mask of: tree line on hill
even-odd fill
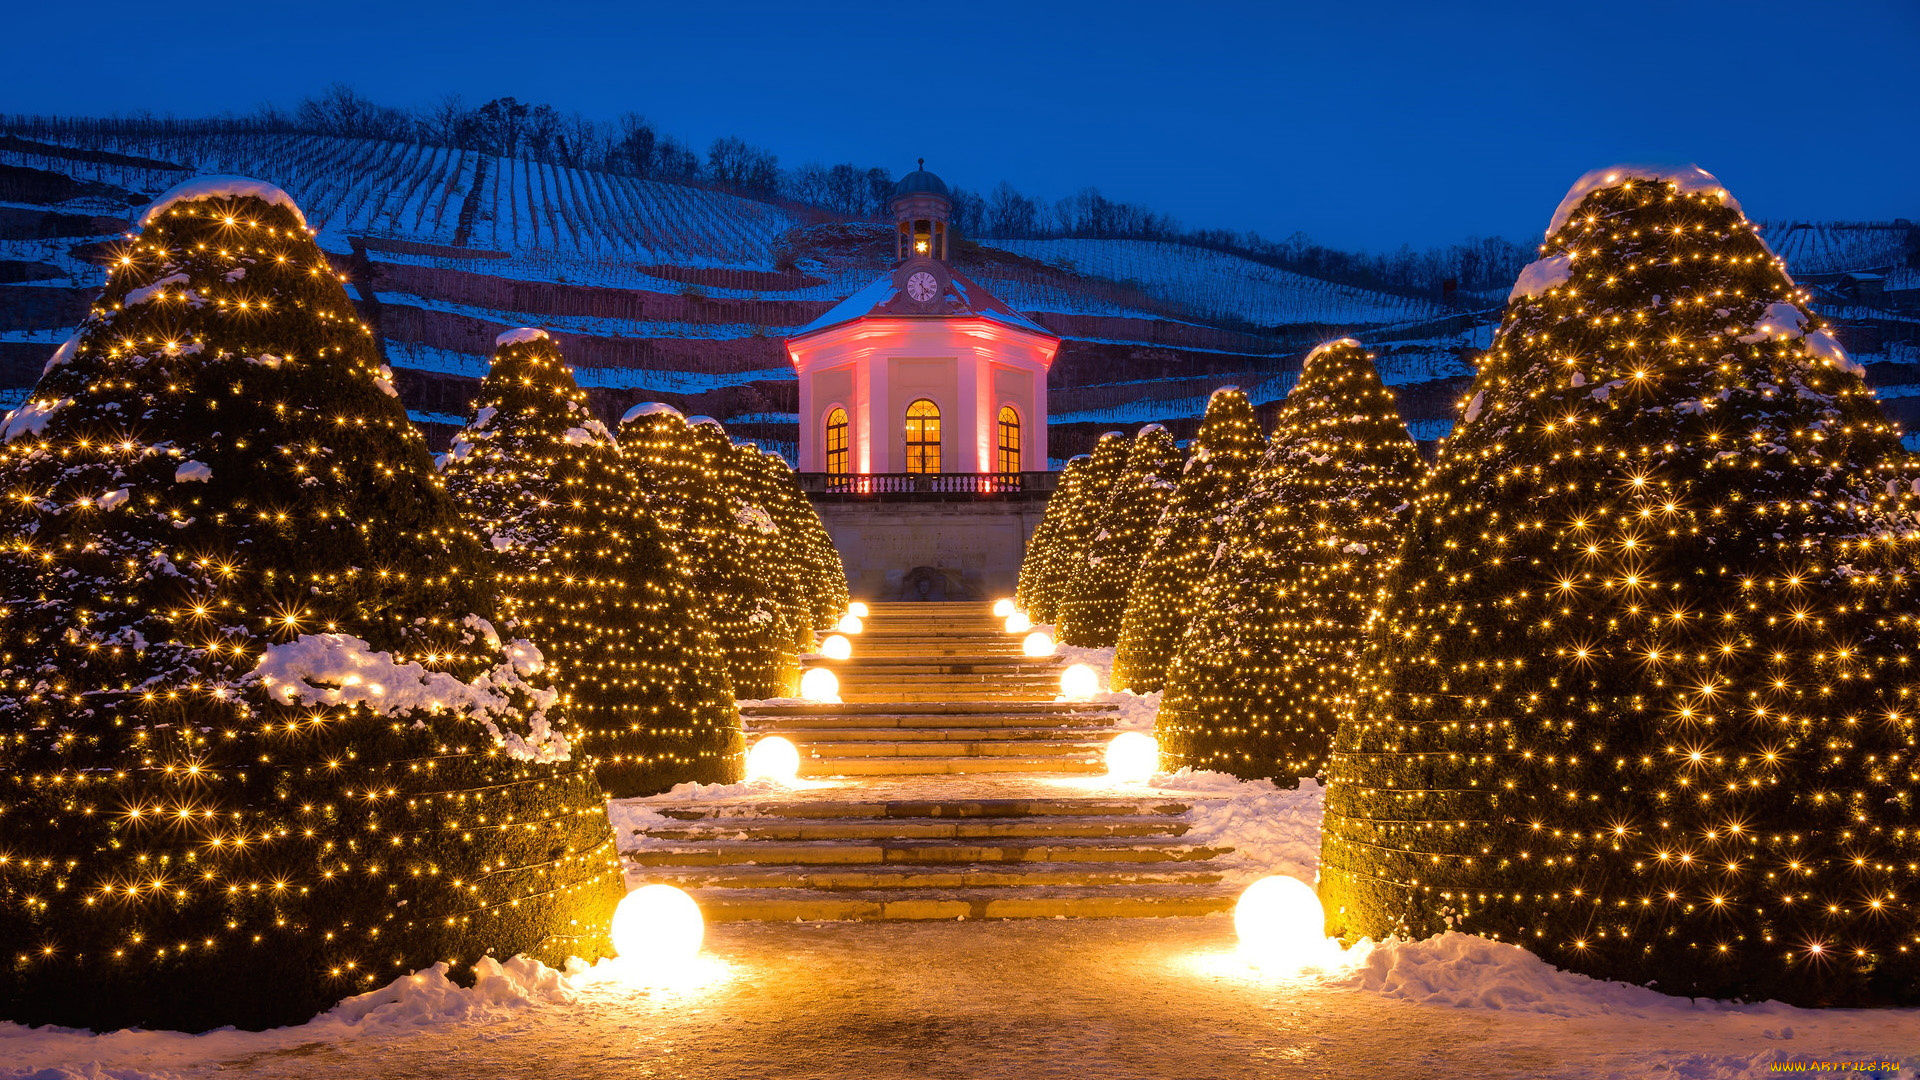
[[[1267,437],[1238,390],[1217,391],[1183,461],[1159,427],[1109,435],[1069,466],[1030,547],[1015,601],[1069,645],[1115,648],[1111,688],[1163,693],[1156,724],[1166,765],[1326,786],[1319,887],[1329,932],[1347,939],[1462,931],[1512,942],[1572,970],[1685,995],[1841,1006],[1920,1004],[1920,464],[1794,279],[1718,182],[1702,171],[1618,168],[1583,177],[1515,286],[1499,331],[1432,466],[1424,466],[1365,349],[1347,338],[1314,349]]]
[[[524,953],[552,965],[608,955],[610,917],[625,888],[604,799],[740,778],[744,748],[736,699],[793,693],[800,655],[848,606],[840,561],[785,461],[664,406],[637,407],[616,431],[592,416],[554,341],[537,328],[502,333],[469,423],[439,462],[408,418],[374,342],[292,199],[267,183],[218,178],[185,183],[156,202],[114,251],[104,292],[78,334],[55,353],[29,398],[0,428],[0,826],[0,1018],[84,1027],[261,1028],[300,1022],[336,1001],[445,960],[459,968]]]
[[[288,108],[266,103],[251,115],[195,120],[134,116],[100,120],[21,116],[7,117],[5,128],[43,138],[87,130],[180,135],[231,132],[303,133],[418,143],[680,183],[698,183],[760,199],[785,199],[850,219],[887,220],[895,176],[885,167],[811,162],[784,168],[774,152],[734,136],[717,137],[702,152],[631,111],[610,122],[509,96],[474,105],[453,94],[426,106],[402,107],[375,103],[347,84],[337,84]],[[1348,284],[1422,293],[1479,292],[1509,280],[1530,257],[1526,250],[1502,238],[1476,238],[1419,252],[1407,246],[1381,255],[1344,251],[1315,244],[1302,232],[1280,241],[1229,229],[1185,229],[1175,218],[1139,204],[1110,199],[1093,185],[1052,202],[1024,194],[1004,180],[987,192],[951,187],[952,221],[963,236],[1009,239],[1052,238],[1146,239],[1184,243],[1235,254],[1273,266]]]

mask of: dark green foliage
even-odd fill
[[[661,527],[634,494],[639,484],[612,435],[591,413],[556,345],[543,331],[521,330],[505,334],[480,389],[476,418],[455,439],[443,473],[449,491],[486,540],[506,608],[548,659],[603,789],[618,798],[649,794],[683,782],[724,783],[739,779],[744,741],[723,657],[687,574]]]
[[[609,824],[589,767],[564,757],[568,735],[531,645],[506,640],[482,550],[447,498],[339,281],[284,196],[257,185],[272,201],[208,189],[172,200],[120,251],[96,310],[0,437],[0,823],[0,1014],[14,1021],[96,1027],[258,1028],[301,1021],[340,998],[437,962],[529,953],[551,963],[604,954],[611,911],[623,891]]]
[[[1200,589],[1198,608],[1175,657],[1156,724],[1167,764],[1292,782],[1320,773],[1341,714],[1351,709],[1354,667],[1367,623],[1394,560],[1421,461],[1389,391],[1382,387],[1370,355],[1349,338],[1314,349],[1284,407],[1246,499],[1233,512],[1222,552]]]
[[[1169,432],[1159,424],[1143,426],[1133,441],[1123,473],[1114,481],[1105,507],[1088,542],[1087,555],[1076,576],[1069,583],[1058,614],[1059,639],[1066,644],[1081,647],[1110,647],[1117,641],[1127,600],[1161,514],[1174,490],[1176,477],[1184,459]]]
[[[1243,496],[1267,442],[1246,395],[1235,387],[1223,387],[1212,394],[1176,488],[1156,528],[1126,603],[1113,666],[1112,687],[1144,694],[1164,689],[1167,668],[1197,607],[1199,588],[1220,549],[1231,510]]]
[[[1666,180],[1599,174],[1523,276],[1456,429],[1417,498],[1403,563],[1389,590],[1361,708],[1341,726],[1330,763],[1322,887],[1332,929],[1349,936],[1459,929],[1516,943],[1580,972],[1690,995],[1779,999],[1803,1005],[1920,1004],[1920,818],[1916,814],[1914,490],[1890,465],[1905,458],[1896,431],[1742,212],[1695,169],[1686,190]]]

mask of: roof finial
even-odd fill
[[[918,159],[918,167],[920,171],[924,171],[925,159],[922,157]]]

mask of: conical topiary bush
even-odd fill
[[[1059,529],[1021,572],[1021,586],[1025,586],[1030,572],[1033,580],[1027,591],[1029,601],[1024,610],[1035,623],[1054,623],[1070,583],[1078,576],[1088,557],[1088,549],[1114,483],[1124,469],[1132,444],[1121,432],[1107,432],[1100,437],[1079,482],[1063,505]]]
[[[1059,535],[1074,503],[1091,457],[1083,454],[1070,458],[1048,500],[1040,522],[1026,544],[1016,582],[1015,605],[1020,612],[1034,612],[1039,604],[1038,595],[1045,572],[1043,568],[1056,556]]]
[[[761,449],[759,464],[765,474],[768,497],[764,506],[794,551],[803,592],[809,608],[812,630],[829,631],[847,611],[851,598],[843,562],[819,514],[802,489],[797,475],[783,456]]]
[[[1233,512],[1223,552],[1200,589],[1198,608],[1176,655],[1156,723],[1167,764],[1275,779],[1287,785],[1320,772],[1341,713],[1350,709],[1355,667],[1369,615],[1393,563],[1421,462],[1390,391],[1382,386],[1370,356],[1353,339],[1341,339],[1313,349],[1278,418],[1272,440],[1246,498]]]
[[[1060,641],[1076,647],[1105,648],[1116,643],[1127,600],[1164,507],[1172,494],[1183,457],[1165,426],[1149,423],[1135,435],[1123,473],[1115,480],[1087,547],[1087,555],[1075,578],[1069,582],[1058,614]]]
[[[1621,167],[1584,177],[1555,214],[1539,259],[1523,271],[1452,436],[1416,500],[1403,562],[1387,595],[1362,708],[1340,728],[1329,770],[1322,890],[1332,929],[1350,935],[1464,930],[1516,943],[1573,970],[1695,996],[1774,998],[1805,1005],[1920,1003],[1920,825],[1915,806],[1915,586],[1911,487],[1889,483],[1900,440],[1850,362],[1732,198],[1705,172]]]
[[[448,491],[483,535],[507,609],[548,659],[603,789],[617,798],[645,795],[685,782],[726,783],[741,775],[743,735],[720,650],[680,560],[636,493],[639,486],[611,432],[593,416],[558,347],[543,330],[524,328],[500,335],[489,374],[481,383],[474,420],[455,438],[443,472]]]
[[[727,661],[727,670],[736,695],[750,700],[778,696],[797,690],[797,633],[789,616],[791,602],[766,570],[777,529],[765,511],[742,500],[735,492],[734,449],[721,424],[700,416],[690,422],[665,405],[642,405],[623,416],[619,435],[654,518],[662,523],[691,576],[698,601],[703,604]]]
[[[623,891],[611,830],[591,772],[570,750],[538,652],[499,621],[481,550],[446,496],[340,283],[285,193],[259,182],[217,177],[180,186],[146,212],[141,235],[122,246],[95,312],[0,431],[0,613],[0,805],[7,857],[0,860],[0,1014],[13,1021],[93,1027],[258,1028],[300,1021],[338,999],[434,963],[529,953],[551,963],[604,954],[611,911]]]
[[[1112,673],[1112,687],[1144,694],[1164,689],[1167,668],[1188,625],[1197,612],[1199,587],[1220,549],[1231,510],[1244,495],[1266,443],[1251,404],[1239,388],[1223,386],[1212,394],[1176,488],[1154,532],[1136,580],[1127,598]]]

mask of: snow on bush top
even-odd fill
[[[690,426],[710,425],[724,433],[725,429],[721,422],[711,416],[701,415],[686,418],[686,423]]]
[[[508,330],[498,335],[495,340],[496,348],[539,340],[546,340],[551,337],[545,330],[537,328],[522,327]]]
[[[1363,349],[1362,344],[1356,339],[1349,337],[1344,337],[1323,342],[1315,346],[1308,354],[1303,362],[1312,360],[1328,350],[1342,345],[1356,349]]]
[[[61,344],[55,351],[43,367],[42,377],[56,368],[64,365],[71,360],[76,353],[82,334],[76,333]]]
[[[306,219],[296,203],[284,190],[268,182],[245,177],[228,175],[211,175],[188,180],[165,192],[142,212],[138,223],[145,228],[174,205],[200,199],[224,197],[231,198],[250,197],[288,209],[303,228],[307,225]]]
[[[1723,204],[1738,212],[1742,212],[1739,204],[1715,176],[1696,165],[1620,164],[1590,171],[1576,181],[1556,209],[1544,235],[1550,237],[1556,233],[1570,220],[1575,209],[1592,192],[1634,180],[1675,183],[1682,194],[1692,194],[1704,192],[1715,194]]]
[[[0,443],[9,442],[22,435],[39,434],[60,408],[71,403],[71,399],[61,400],[40,399],[29,401],[5,415],[4,423],[0,423]]]
[[[344,633],[304,634],[292,641],[267,647],[249,678],[262,686],[276,700],[288,704],[304,701],[333,705],[364,706],[380,716],[397,717],[412,713],[449,711],[479,722],[510,755],[527,761],[566,761],[571,749],[564,734],[553,729],[544,712],[559,698],[556,691],[527,684],[524,677],[544,668],[544,658],[532,643],[519,639],[503,645],[508,661],[467,684],[448,672],[430,670],[417,663],[398,663],[391,653],[375,650],[368,642]],[[521,719],[522,710],[516,707],[520,694],[532,700],[533,708],[526,710],[527,734],[503,729],[496,721]]]
[[[659,402],[646,402],[634,406],[623,415],[620,422],[625,424],[646,416],[665,414],[676,416],[682,416],[679,410],[670,405]]]
[[[1563,285],[1571,278],[1573,262],[1571,254],[1564,254],[1541,259],[1530,263],[1522,269],[1508,297],[1508,303],[1520,298],[1532,299],[1545,295],[1549,290]]]

